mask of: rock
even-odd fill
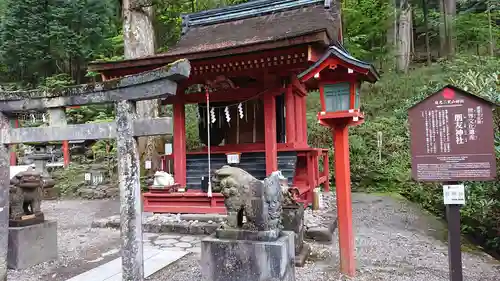
[[[312,239],[319,242],[328,242],[332,241],[333,235],[333,233],[329,230],[331,229],[320,227],[312,227],[314,228],[309,228],[307,229],[305,234],[307,238]]]
[[[184,248],[190,248],[193,246],[189,243],[185,242],[178,242],[180,243],[176,243],[175,246],[175,247]]]

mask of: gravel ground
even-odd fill
[[[119,256],[119,231],[115,230],[98,228],[90,228],[91,223],[95,218],[106,217],[119,212],[119,201],[113,200],[98,200],[94,201],[74,200],[66,200],[62,201],[44,201],[42,205],[42,209],[47,219],[52,220],[57,220],[58,228],[58,261],[45,263],[20,271],[8,270],[8,280],[31,281],[39,280],[50,281],[62,281],[107,262]]]
[[[441,240],[445,235],[445,228],[442,223],[405,200],[390,197],[361,194],[353,194],[353,211],[356,239],[358,271],[356,278],[348,279],[340,275],[338,271],[339,256],[336,236],[331,244],[312,244],[312,255],[305,267],[296,269],[296,280],[305,281],[349,280],[368,281],[384,280],[399,281],[439,281],[448,280],[448,270],[447,245]],[[464,280],[471,281],[500,281],[500,262],[481,252],[465,252],[463,256],[464,270]],[[201,280],[199,264],[199,254],[190,254],[172,265],[155,274],[147,280],[164,281],[184,281]]]

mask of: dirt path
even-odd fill
[[[363,280],[370,281],[382,280],[401,281],[441,281],[448,280],[448,269],[447,246],[441,239],[445,236],[445,226],[438,220],[422,211],[417,207],[405,200],[383,196],[360,194],[354,194],[353,201],[357,252],[358,274],[353,280],[359,281]],[[349,280],[338,273],[338,257],[337,237],[330,245],[314,244],[312,259],[305,267],[296,269],[296,280],[305,281],[318,281]],[[463,254],[464,272],[464,280],[471,281],[500,281],[500,263],[482,252],[467,252]],[[163,281],[183,281],[200,280],[199,255],[194,254],[185,257],[176,263],[153,276],[148,280]]]
[[[66,200],[62,201],[44,201],[42,207],[45,215],[48,220],[56,220],[58,225],[58,260],[54,262],[50,262],[38,265],[29,269],[18,271],[8,270],[8,280],[36,281],[34,280],[55,281],[63,281],[75,275],[79,274],[118,257],[119,253],[119,231],[108,229],[94,229],[90,227],[92,221],[96,218],[105,217],[119,213],[119,202],[115,200],[98,200],[94,201],[78,200]]]
[[[351,280],[431,281],[439,281],[448,280],[447,246],[442,240],[446,236],[445,227],[441,222],[407,201],[391,197],[361,194],[353,195],[358,271],[358,276]],[[58,245],[59,261],[41,264],[29,269],[18,271],[9,270],[9,280],[32,281],[36,280],[53,281],[63,281],[119,257],[119,230],[89,227],[93,220],[119,214],[119,205],[117,201],[100,200],[96,201],[68,200],[60,201],[44,202],[43,208],[48,219],[58,219]],[[296,269],[296,280],[307,281],[345,280],[338,272],[338,250],[335,236],[331,244],[312,244],[313,252],[310,260],[305,267]],[[464,281],[500,281],[500,263],[482,252],[467,252],[463,254],[464,266]],[[189,281],[201,279],[199,264],[199,251],[195,251],[147,279],[158,281]]]

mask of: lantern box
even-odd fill
[[[228,164],[230,165],[234,164],[238,164],[240,163],[241,153],[233,152],[235,153],[226,153],[227,161]]]
[[[357,81],[353,80],[354,81],[332,82],[326,81],[319,84],[321,104],[322,109],[318,116],[319,122],[324,125],[327,123],[337,122],[341,120],[348,123],[359,124],[363,121],[363,115],[360,110],[360,85]]]

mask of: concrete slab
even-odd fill
[[[158,249],[144,248],[144,277],[147,278],[156,272],[181,258],[189,252],[183,251],[171,251]],[[91,270],[69,279],[66,281],[122,281],[121,258],[116,259]]]

